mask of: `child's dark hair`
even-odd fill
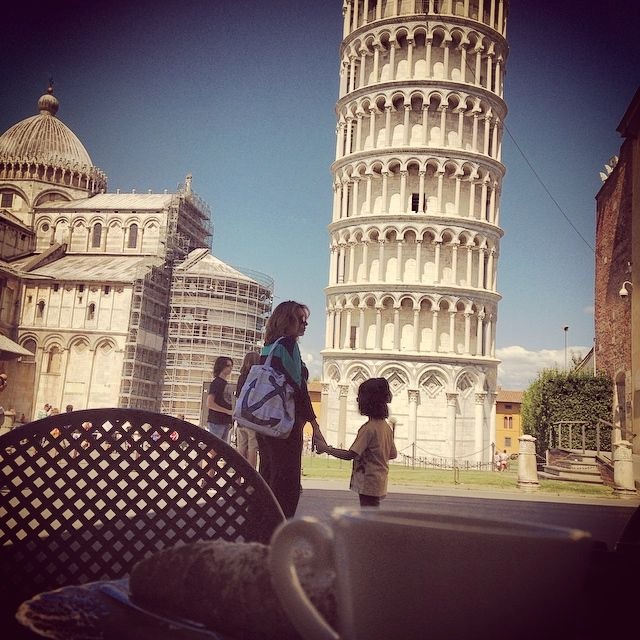
[[[383,419],[389,417],[388,404],[392,399],[392,394],[388,382],[385,378],[372,378],[363,382],[358,389],[357,401],[360,414],[376,419]]]
[[[233,366],[233,361],[230,357],[221,356],[215,359],[213,370],[213,374],[216,378],[228,365]]]

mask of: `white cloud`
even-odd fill
[[[307,351],[301,351],[302,358],[309,371],[309,380],[321,379],[322,373],[322,359],[319,352]]]
[[[531,351],[517,345],[496,349],[496,357],[501,360],[498,370],[498,383],[503,389],[518,390],[526,389],[542,369],[551,368],[564,369],[564,349],[544,349],[536,351]],[[572,365],[572,355],[582,357],[589,351],[588,347],[573,346],[568,350],[568,365]]]
[[[516,390],[525,390],[536,377],[541,370],[549,368],[564,369],[564,349],[543,349],[536,351],[532,351],[517,345],[496,349],[496,356],[501,362],[498,368],[498,383],[503,389]],[[319,351],[306,350],[302,352],[302,357],[310,372],[310,379],[321,379],[322,371],[322,359]],[[572,366],[572,355],[583,357],[591,347],[571,346],[568,351],[569,366]]]

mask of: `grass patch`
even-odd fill
[[[493,491],[497,490],[512,491],[517,489],[517,461],[511,461],[509,470],[499,473],[494,471],[458,470],[458,483],[456,483],[452,469],[440,469],[412,468],[397,464],[390,464],[389,480],[390,484],[417,488],[440,487],[460,488],[478,490],[484,489]],[[327,479],[343,479],[347,489],[351,471],[351,462],[340,460],[323,455],[303,455],[303,475],[308,478]],[[539,479],[540,486],[537,492],[566,496],[611,498],[614,494],[610,486],[543,479]]]

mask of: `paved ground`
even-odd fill
[[[511,491],[484,491],[467,489],[462,485],[454,488],[390,486],[388,495],[382,504],[382,509],[410,507],[436,508],[440,511],[465,515],[481,515],[488,518],[527,521],[588,530],[596,539],[604,541],[612,550],[631,515],[640,504],[640,496],[632,499],[582,498],[539,493],[528,493],[515,489]],[[325,480],[302,477],[303,492],[296,516],[312,516],[326,521],[335,507],[340,506],[357,507],[359,503],[356,495],[348,490],[348,480]]]

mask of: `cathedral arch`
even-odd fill
[[[61,191],[54,189],[48,189],[38,195],[34,203],[34,207],[44,206],[48,203],[53,202],[70,202],[71,198],[65,193]]]
[[[35,359],[37,350],[37,341],[35,337],[31,337],[29,336],[25,337],[23,336],[19,344],[25,349],[31,353],[31,356],[22,356],[21,363],[35,363]]]

